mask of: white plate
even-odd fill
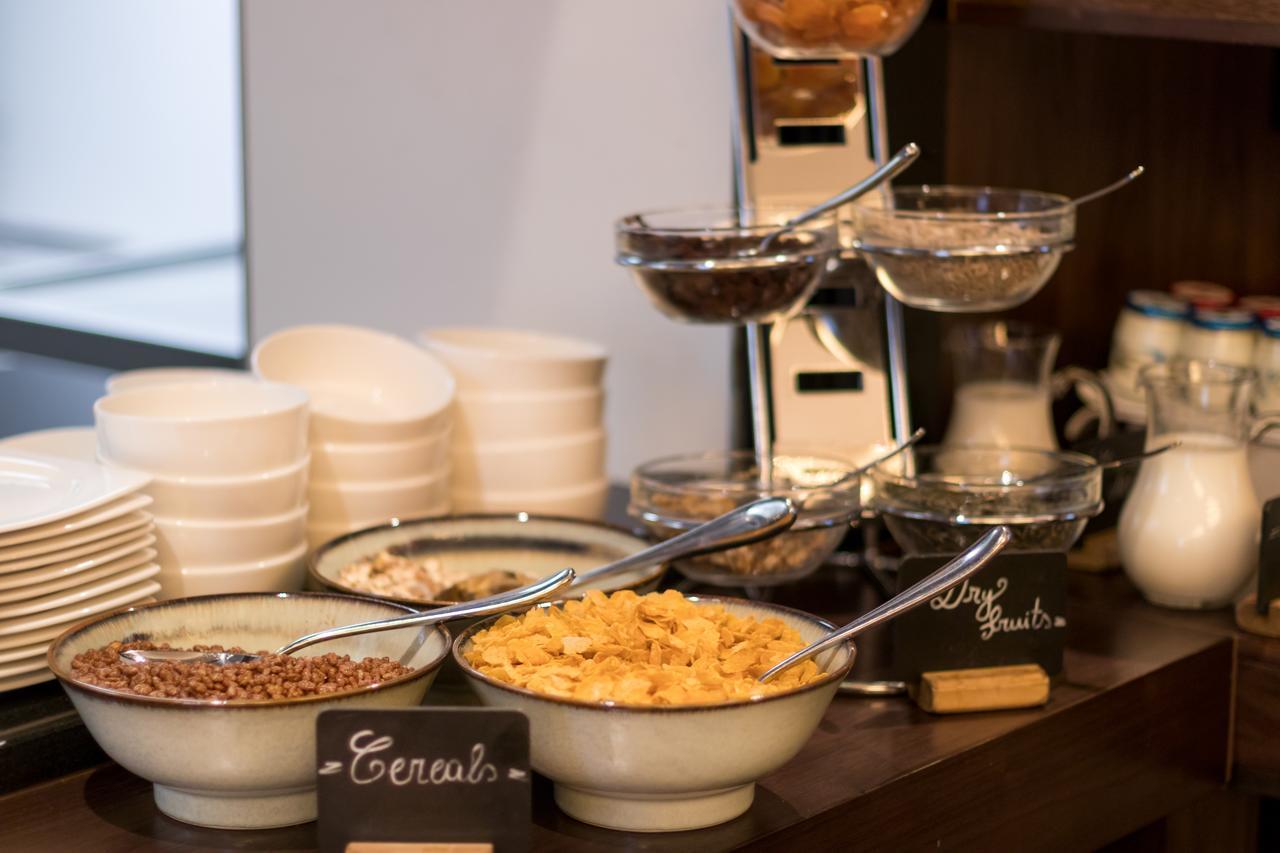
[[[46,581],[13,588],[0,590],[0,606],[41,597],[63,590],[84,587],[97,581],[142,565],[155,559],[157,551],[151,548],[143,548],[128,553],[119,559],[109,561],[83,571],[56,576]],[[34,572],[44,571],[37,568]]]
[[[151,531],[137,535],[120,544],[97,551],[84,556],[23,571],[16,571],[6,574],[0,574],[0,591],[7,591],[13,589],[56,580],[101,567],[106,564],[143,551],[157,541]]]
[[[73,548],[143,527],[151,521],[151,514],[142,510],[136,510],[132,512],[91,527],[6,547],[0,547],[0,566],[12,562],[41,555],[54,555],[49,559],[58,559],[58,554],[67,552]]]
[[[0,575],[61,563],[108,549],[125,543],[144,535],[149,535],[155,530],[149,519],[144,526],[108,537],[83,544],[62,551],[30,557],[26,559],[0,563]]]
[[[156,594],[161,588],[157,582],[148,580],[83,601],[43,612],[35,615],[10,619],[0,619],[0,637],[11,637],[23,635],[58,625],[64,626],[96,614],[107,612]]]
[[[0,440],[0,450],[9,451],[21,451],[73,459],[93,463],[97,463],[97,442],[95,429],[91,426],[46,429],[17,435]]]
[[[140,473],[83,461],[22,451],[0,450],[0,534],[13,532],[30,527],[49,523],[84,512],[139,490],[149,482],[149,477]]]
[[[0,636],[0,654],[8,656],[37,644],[43,644],[47,649],[48,644],[66,630],[83,620],[77,618],[73,618],[69,620],[45,627],[7,636]],[[120,606],[118,609],[155,602],[157,598],[153,596],[147,596]]]
[[[157,563],[148,563],[124,570],[84,585],[57,591],[36,598],[0,605],[0,621],[43,613],[96,598],[125,587],[131,586],[156,576],[161,569]]]
[[[5,664],[36,656],[44,656],[51,642],[52,641],[43,641],[31,645],[23,646],[4,651],[0,651],[0,664]]]
[[[17,676],[27,675],[40,670],[47,670],[47,658],[45,654],[18,660],[8,664],[0,665],[0,681]]]
[[[15,533],[0,535],[0,550],[6,549],[12,546],[86,529],[120,517],[129,513],[147,508],[152,502],[152,498],[145,494],[134,494],[117,500],[96,509],[69,517],[61,521],[29,528]]]
[[[5,692],[53,680],[55,676],[47,668],[37,672],[5,679],[0,679],[0,692]]]

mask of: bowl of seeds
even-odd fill
[[[833,220],[821,219],[782,233],[765,245],[764,238],[786,221],[792,211],[736,208],[678,210],[629,215],[616,223],[616,263],[630,269],[654,305],[664,314],[676,320],[698,323],[724,323],[773,322],[798,311],[821,282],[831,256],[838,248]]]
[[[954,554],[965,550],[994,525],[1009,525],[1013,534],[1008,551],[1068,551],[1089,520],[1103,510],[1102,472],[1093,458],[1079,453],[977,446],[919,447],[874,467],[869,473],[873,486],[872,507],[883,516],[891,535],[907,554]]]
[[[852,245],[864,256],[882,286],[897,299],[913,307],[940,312],[959,313],[1006,310],[1028,301],[1048,282],[1065,252],[1073,248],[1076,207],[1066,196],[1025,190],[950,186],[897,187],[890,193],[891,206],[878,196],[851,208]]]
[[[792,452],[776,454],[767,482],[751,451],[712,452],[667,457],[644,463],[632,473],[629,511],[656,539],[668,539],[741,505],[769,496],[789,497],[798,512],[797,522],[786,532],[761,542],[677,561],[673,567],[692,580],[709,585],[741,587],[778,585],[812,574],[830,556],[861,512],[860,477],[853,463],[823,454]]]

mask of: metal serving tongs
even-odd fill
[[[759,677],[759,682],[767,682],[783,671],[851,639],[866,630],[888,621],[944,592],[980,570],[1009,543],[1012,534],[1009,527],[1000,525],[991,529],[969,548],[938,570],[888,601],[787,658],[768,670]]]
[[[746,504],[677,536],[607,565],[576,575],[573,569],[567,568],[537,582],[502,594],[413,614],[328,629],[306,635],[281,647],[274,654],[286,655],[315,644],[356,635],[416,626],[427,626],[458,619],[496,614],[543,600],[573,584],[581,584],[605,576],[643,568],[683,557],[750,544],[785,531],[795,522],[797,514],[789,498],[769,497]],[[260,659],[257,654],[185,650],[125,650],[119,656],[128,663],[170,662],[226,664],[245,663]]]

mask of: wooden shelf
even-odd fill
[[[1066,31],[1276,46],[1280,46],[1280,0],[949,0],[949,19],[956,23],[1014,25]]]

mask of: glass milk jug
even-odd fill
[[[1100,399],[1110,401],[1105,390],[1091,373],[1072,367],[1053,375],[1052,371],[1061,341],[1059,334],[1020,322],[994,321],[955,327],[947,337],[945,349],[954,367],[956,382],[952,411],[944,443],[951,445],[977,445],[1048,450],[1058,449],[1051,409],[1055,384],[1065,386],[1078,381],[1095,386]],[[1107,435],[1111,423],[1109,410],[1100,423],[1100,434]]]
[[[1232,602],[1256,570],[1261,522],[1261,505],[1251,480],[1247,452],[1249,441],[1280,422],[1280,416],[1251,419],[1251,401],[1257,376],[1251,369],[1191,360],[1149,366],[1142,371],[1140,382],[1145,391],[1148,416],[1147,449],[1180,440],[1181,446],[1144,461],[1119,519],[1120,559],[1128,576],[1150,602],[1174,608],[1201,609],[1220,607]]]

